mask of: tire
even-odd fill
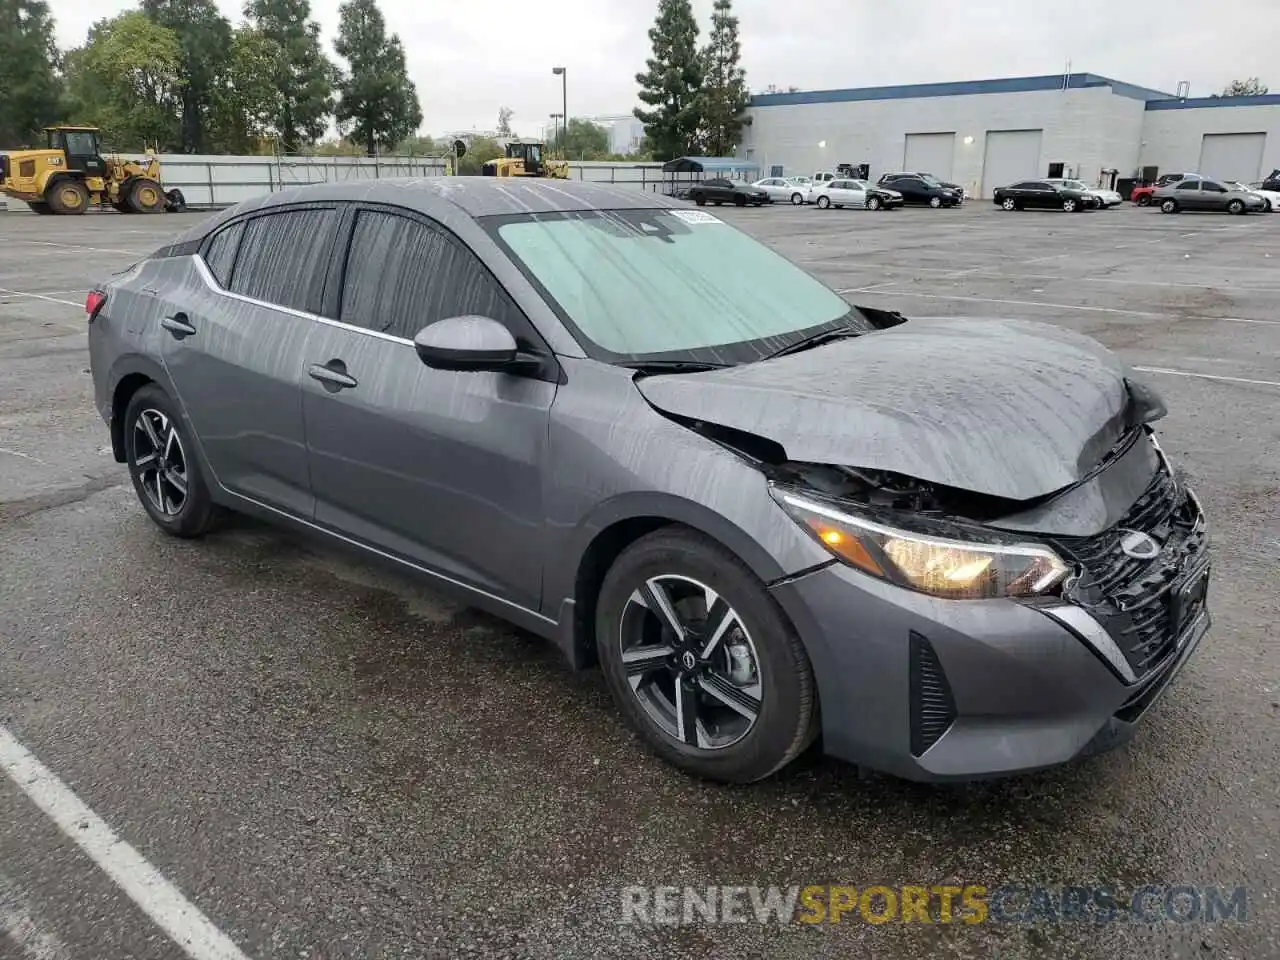
[[[1152,199],[1150,195],[1146,194],[1142,195],[1135,201],[1138,206],[1143,207],[1151,206]]]
[[[794,205],[803,205],[804,200],[803,196],[799,193],[793,193],[790,198],[790,202]]]
[[[1075,212],[1083,206],[1082,204],[1078,204],[1076,200],[1067,198],[1063,201],[1062,208],[1066,213]]]
[[[186,204],[185,197],[179,189],[174,188],[165,192],[165,206],[166,212],[180,213],[186,211]]]
[[[63,178],[57,181],[46,189],[46,199],[52,212],[61,215],[83,215],[89,206],[89,193],[84,184],[76,180]]]
[[[878,210],[882,207],[881,200],[877,197],[872,197],[867,199],[866,204],[867,209],[874,211]]]
[[[697,206],[705,206],[707,202],[705,196],[699,194],[695,194],[692,198]]]
[[[1001,205],[1004,210],[1009,211],[1013,211],[1017,209],[1017,204],[1015,199],[1011,197],[1007,197],[1002,200]]]
[[[133,210],[129,206],[127,202],[119,201],[114,201],[111,205],[118,212],[126,214],[132,214]]]
[[[123,433],[126,461],[138,499],[154,523],[166,533],[181,538],[199,537],[210,529],[215,519],[215,510],[194,449],[194,442],[189,436],[176,404],[163,389],[153,383],[138,389],[125,409]],[[159,459],[154,458],[158,448],[155,440],[159,440]],[[185,485],[185,494],[181,489],[180,479]]]
[[[942,198],[934,196],[930,198],[929,203],[929,207],[936,209],[942,208],[943,204]]]
[[[53,211],[47,202],[39,201],[30,201],[27,204],[31,211],[39,215],[52,215]]]
[[[1165,214],[1175,214],[1179,212],[1179,208],[1177,202],[1172,199],[1165,199],[1160,206],[1161,212]]]
[[[816,202],[817,206],[822,209],[826,209],[830,207],[831,203],[830,198],[822,195]]]
[[[742,195],[735,195],[733,199],[734,205],[738,207],[745,207],[747,202],[746,196]]]
[[[165,212],[165,193],[157,182],[148,178],[137,178],[129,186],[126,201],[133,211],[140,214],[153,214]]]
[[[690,775],[731,783],[757,782],[786,766],[814,741],[818,728],[818,703],[812,669],[801,642],[764,586],[740,560],[712,540],[685,528],[665,528],[636,541],[621,554],[606,575],[597,601],[596,638],[605,681],[626,722],[655,754]],[[683,652],[664,643],[676,639],[668,618],[656,612],[651,585],[656,582],[672,612],[694,626],[708,627],[706,590],[713,591],[712,620],[723,624],[725,612],[734,618],[711,653],[708,637],[691,640]],[[636,644],[654,647],[654,657],[624,656],[624,643],[633,651]],[[696,721],[691,731],[683,719],[677,704],[693,706]],[[725,699],[707,692],[709,688],[728,691],[741,708],[730,709]],[[647,672],[636,669],[641,660],[653,665]]]
[[[1245,204],[1240,200],[1236,199],[1229,202],[1227,206],[1227,211],[1234,215],[1243,215],[1246,211]]]
[[[843,209],[845,205],[841,204],[835,204],[835,208],[838,209]]]

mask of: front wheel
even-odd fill
[[[879,210],[882,204],[880,199],[877,197],[872,197],[867,200],[866,205],[867,209],[874,211]]]
[[[39,201],[30,201],[26,204],[32,212],[39,215],[53,215],[53,210],[47,202]]]
[[[738,207],[744,207],[747,202],[746,197],[742,195],[735,195],[733,199],[734,205]]]
[[[697,206],[705,206],[707,202],[705,196],[701,195],[696,195],[692,198]]]
[[[1165,214],[1174,214],[1178,212],[1178,204],[1172,199],[1165,199],[1160,206],[1161,212]]]
[[[941,198],[936,196],[931,198],[930,197],[929,206],[935,209],[942,208],[943,202]]]
[[[127,202],[135,213],[146,214],[154,214],[164,212],[165,206],[165,196],[159,184],[148,178],[139,178],[133,182],[129,188]]]
[[[1002,208],[1007,211],[1014,211],[1017,206],[1016,201],[1010,197],[1003,199],[1001,204]]]
[[[1077,201],[1073,199],[1065,199],[1062,204],[1062,209],[1066,212],[1075,212],[1077,209]]]
[[[831,202],[829,197],[824,196],[817,199],[817,206],[822,209],[826,209],[830,207]]]
[[[137,496],[151,519],[165,532],[173,536],[188,538],[202,535],[211,527],[214,517],[214,508],[209,491],[194,453],[192,439],[187,435],[175,402],[158,386],[151,384],[140,389],[134,394],[124,413],[124,436],[126,460]]]
[[[790,198],[791,203],[794,205],[802,205],[804,201],[803,196],[799,193],[793,193]]]
[[[1246,211],[1245,204],[1240,200],[1236,199],[1229,202],[1227,209],[1229,213],[1236,215],[1243,215]]]
[[[597,601],[596,640],[606,682],[626,722],[656,754],[689,774],[725,782],[746,783],[760,780],[787,765],[814,740],[818,727],[818,703],[812,668],[798,637],[764,586],[740,560],[710,539],[687,529],[667,528],[643,537],[624,551],[606,575]]]

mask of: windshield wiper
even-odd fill
[[[624,361],[615,365],[647,373],[674,373],[697,372],[726,368],[731,364],[717,362],[686,360],[658,360]]]
[[[865,331],[848,328],[822,331],[801,339],[763,357],[765,360],[792,354],[838,340],[860,336]]]

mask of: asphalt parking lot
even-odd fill
[[[0,213],[0,762],[12,775],[0,778],[0,958],[358,958],[849,957],[1259,958],[1280,956],[1280,735],[1280,658],[1272,634],[1280,603],[1280,217],[1172,216],[1127,207],[1083,214],[1005,213],[979,201],[958,210],[844,211],[784,207],[715,211],[812,269],[852,300],[918,315],[1027,317],[1082,330],[1114,349],[1163,393],[1170,409],[1160,440],[1203,498],[1215,538],[1214,629],[1129,747],[1070,767],[1005,781],[939,788],[907,784],[811,756],[779,779],[742,789],[692,782],[642,751],[616,715],[599,674],[570,675],[549,646],[384,572],[246,520],[199,543],[168,540],[143,515],[92,405],[82,301],[90,283],[134,261],[201,216],[56,218]],[[1113,885],[1123,898],[1143,885],[1247,888],[1247,920],[1069,921],[958,923],[868,923],[853,911],[837,924],[641,925],[620,922],[624,887],[724,885]],[[167,926],[138,907],[140,887],[174,894]],[[118,838],[146,861],[86,850],[121,850]]]

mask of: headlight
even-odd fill
[[[826,504],[776,488],[770,488],[775,499],[791,517],[808,530],[826,549],[844,562],[878,578],[931,595],[952,599],[979,599],[1042,595],[1070,573],[1067,564],[1049,548],[1033,544],[978,543],[937,537],[899,529],[861,518]]]

